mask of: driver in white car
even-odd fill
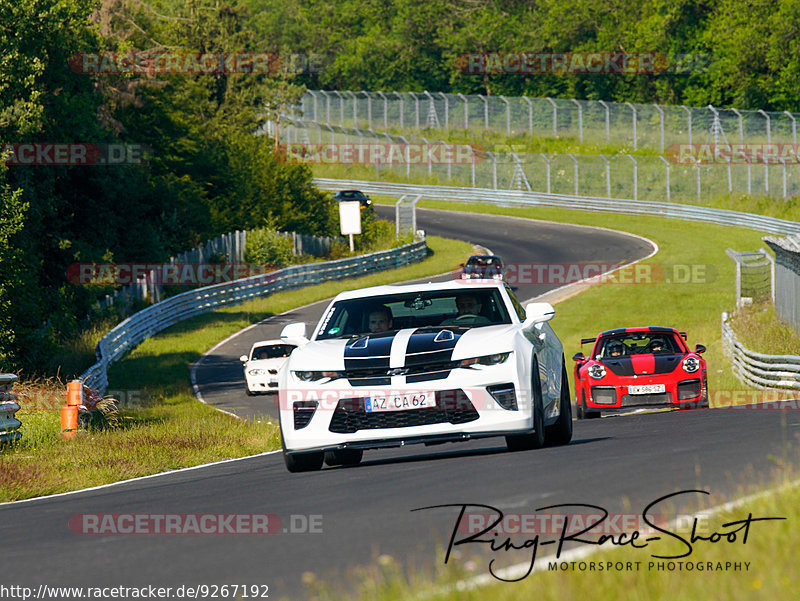
[[[440,325],[446,326],[467,325],[486,325],[492,323],[488,318],[480,314],[482,307],[482,303],[476,295],[467,293],[457,295],[455,300],[458,316],[444,320]]]

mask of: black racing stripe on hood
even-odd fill
[[[613,373],[618,376],[631,376],[635,375],[631,359],[629,356],[624,356],[620,357],[616,357],[612,359],[609,358],[601,360],[602,364]]]
[[[382,334],[369,334],[347,342],[344,351],[345,370],[358,369],[389,369],[390,350],[397,332]]]
[[[415,331],[408,340],[404,366],[409,367],[433,363],[442,363],[451,361],[453,351],[460,338],[466,330],[462,328],[443,328],[439,329],[428,329]],[[446,330],[452,333],[452,337],[442,339],[441,333]],[[439,341],[435,341],[438,335],[440,337]]]
[[[671,354],[654,354],[655,359],[654,374],[671,373],[679,364],[684,355]]]

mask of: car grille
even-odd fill
[[[626,394],[622,396],[622,406],[660,405],[669,404],[672,402],[672,395],[668,392],[663,393],[636,395]]]
[[[436,391],[436,408],[366,413],[363,398],[340,399],[338,403],[329,426],[330,431],[336,433],[353,433],[360,430],[388,428],[399,428],[444,423],[458,424],[465,423],[478,419],[478,413],[464,392],[460,390]]]

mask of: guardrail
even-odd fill
[[[16,375],[12,374],[0,374],[0,442],[4,443],[8,442],[12,442],[20,438],[21,434],[18,430],[22,423],[16,418],[15,413],[20,409],[20,405],[16,401],[17,397],[11,391],[13,385],[18,379]]]
[[[800,389],[800,356],[792,355],[769,355],[756,352],[747,348],[739,342],[732,329],[727,322],[730,316],[727,312],[723,312],[721,318],[723,351],[730,360],[734,374],[747,384],[760,389],[788,389],[795,390]]]
[[[108,386],[107,370],[110,365],[147,338],[178,322],[194,316],[284,290],[297,288],[330,280],[345,278],[402,266],[421,260],[427,255],[426,239],[422,239],[394,249],[333,261],[291,266],[270,273],[195,289],[177,295],[150,306],[130,316],[107,333],[96,346],[97,363],[80,376],[85,385],[103,394]]]
[[[508,190],[481,188],[449,187],[445,186],[315,178],[314,182],[318,187],[328,190],[359,189],[369,194],[395,196],[412,195],[430,199],[470,203],[485,203],[506,206],[516,205],[529,207],[546,206],[577,210],[655,216],[703,222],[727,226],[744,227],[767,233],[784,234],[800,233],[800,223],[766,216],[729,210],[672,203],[564,195]]]

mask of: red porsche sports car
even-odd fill
[[[708,406],[706,362],[700,355],[707,349],[699,343],[692,352],[686,344],[686,333],[667,327],[637,327],[614,329],[602,332],[596,338],[581,339],[581,344],[594,343],[591,353],[588,357],[581,353],[574,354],[575,368],[576,414],[579,419],[600,417],[601,413],[617,413],[633,409],[651,407],[695,408]]]

